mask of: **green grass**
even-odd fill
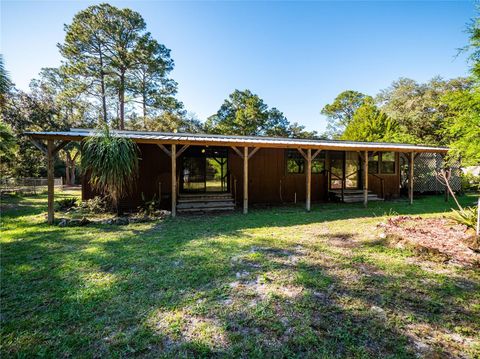
[[[45,224],[46,195],[3,199],[1,247],[1,357],[122,357],[129,356],[152,357],[355,357],[360,358],[434,356],[480,357],[480,273],[476,270],[417,258],[411,251],[387,247],[376,226],[389,215],[400,214],[439,216],[453,207],[440,196],[419,198],[412,207],[403,201],[373,204],[366,210],[359,205],[324,204],[313,206],[312,212],[306,213],[300,206],[253,210],[246,216],[239,213],[218,216],[180,217],[159,223],[143,223],[120,226],[55,227]],[[58,193],[57,198],[73,196],[79,193]],[[473,202],[473,197],[461,197],[462,204]]]

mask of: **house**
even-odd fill
[[[143,199],[159,198],[162,207],[171,209],[172,213],[214,209],[219,210],[241,207],[246,214],[250,204],[265,203],[269,204],[295,202],[305,202],[306,210],[310,210],[312,201],[337,200],[347,202],[362,201],[366,207],[369,201],[396,198],[400,196],[401,172],[400,157],[407,159],[408,187],[409,200],[413,203],[413,189],[414,163],[416,156],[423,153],[446,155],[448,148],[406,144],[318,140],[270,137],[128,131],[112,131],[118,136],[129,138],[138,144],[140,151],[140,167],[135,192],[120,204],[125,208],[136,208]],[[49,178],[53,179],[53,156],[70,141],[80,141],[97,133],[91,129],[73,129],[63,132],[31,132],[27,133],[37,147],[47,155]],[[84,178],[82,185],[82,199],[92,198],[95,194],[89,186],[88,178]],[[49,221],[53,222],[53,184],[49,189]]]

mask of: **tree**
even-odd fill
[[[6,69],[5,68],[3,59],[3,55],[0,54],[0,106],[4,106],[5,105],[6,97],[12,86],[13,86],[10,80],[9,75]]]
[[[139,150],[135,143],[129,139],[115,136],[106,127],[96,135],[85,140],[83,144],[82,153],[82,170],[89,175],[89,182],[93,189],[100,192],[108,197],[114,207],[118,209],[118,204],[119,200],[131,192],[134,187],[138,172],[138,160]]]
[[[471,36],[469,36],[469,44],[460,51],[469,52],[469,60],[472,65],[471,71],[473,75],[480,79],[480,16],[477,15],[477,17],[472,19],[467,27],[467,33]],[[480,14],[480,5],[477,8],[478,13]]]
[[[159,108],[166,107],[170,108],[173,103],[172,98],[176,91],[176,83],[166,77],[173,68],[173,62],[170,57],[170,51],[164,46],[157,43],[146,30],[146,23],[140,14],[127,8],[120,9],[105,3],[98,5],[93,5],[75,15],[71,24],[65,27],[66,33],[64,44],[58,46],[65,60],[63,69],[76,80],[82,90],[101,99],[103,123],[108,123],[108,100],[111,92],[116,94],[118,106],[118,127],[123,130],[125,126],[126,103],[128,99],[127,95],[132,95],[133,98],[142,97],[144,117],[148,106]],[[172,106],[178,106],[177,102]]]
[[[128,76],[128,88],[132,95],[133,101],[141,105],[144,119],[158,115],[160,111],[179,111],[184,105],[174,97],[177,92],[177,83],[166,76],[173,70],[174,63],[170,56],[170,50],[149,37],[141,39],[145,43],[140,46],[137,54],[138,58],[138,64]]]
[[[402,78],[392,83],[390,87],[381,91],[377,98],[382,110],[389,117],[397,122],[399,126],[399,131],[409,135],[409,141],[415,143],[433,145],[447,145],[443,132],[445,124],[445,117],[448,110],[447,106],[442,100],[443,96],[449,92],[471,88],[472,84],[471,79],[463,78],[444,80],[437,76],[427,83],[423,84],[417,82],[411,79]]]
[[[10,126],[2,121],[0,121],[0,173],[2,177],[12,174],[11,168],[16,156],[17,146],[17,142],[13,131]]]
[[[110,71],[110,65],[107,60],[107,38],[102,30],[103,20],[107,17],[106,13],[109,5],[104,4],[92,6],[76,14],[71,24],[65,26],[66,36],[63,44],[57,44],[61,54],[65,59],[62,69],[66,74],[72,77],[81,91],[85,92],[92,96],[99,97],[101,102],[102,112],[102,118],[105,125],[108,121],[107,102],[106,78]]]
[[[463,165],[476,165],[480,164],[480,81],[476,86],[470,89],[459,90],[447,93],[442,99],[448,107],[449,111],[446,117],[446,125],[442,133],[449,143],[450,150],[450,156],[454,159],[462,158]]]
[[[365,99],[369,97],[357,91],[347,90],[339,94],[335,99],[333,103],[327,105],[322,109],[321,114],[326,116],[328,120],[327,131],[330,137],[335,138],[340,136],[353,118],[355,111],[364,103]]]
[[[258,95],[254,94],[249,90],[240,91],[236,89],[224,102],[216,114],[209,117],[205,124],[207,132],[211,133],[233,135],[264,135],[266,131],[266,125],[268,121],[268,107]]]
[[[371,98],[365,101],[355,112],[351,121],[350,121],[341,137],[342,140],[346,140],[372,142],[399,142],[400,139],[404,140],[406,137],[399,133],[399,128],[397,123],[380,110],[376,106]]]

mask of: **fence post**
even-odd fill
[[[480,197],[478,198],[477,207],[477,218],[476,231],[476,235],[479,236],[480,234]]]

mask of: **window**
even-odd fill
[[[315,158],[316,159],[312,160],[312,173],[315,174],[320,174],[324,172],[325,168],[325,151],[321,151]]]
[[[379,169],[379,156],[380,155],[376,154],[373,156],[369,156],[368,171],[369,173],[373,174],[377,174]]]
[[[381,173],[388,174],[394,174],[395,172],[395,153],[393,152],[383,152],[381,156]]]
[[[287,160],[287,173],[290,174],[303,174],[305,170],[305,161],[303,157],[298,151],[299,150],[287,150],[287,156],[286,154]]]

